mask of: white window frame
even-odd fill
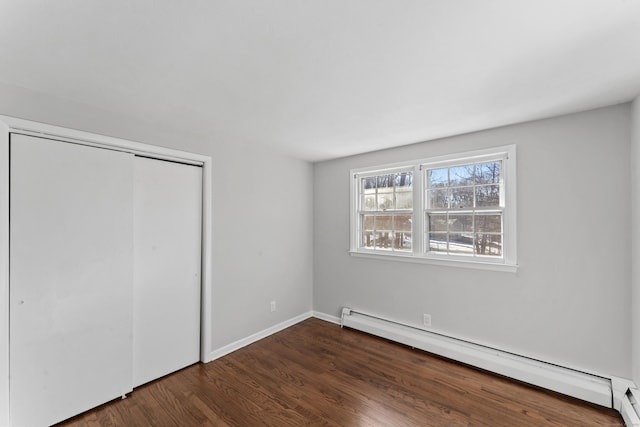
[[[517,272],[516,205],[516,145],[510,145],[451,154],[429,158],[364,168],[352,169],[350,173],[351,187],[350,214],[350,255],[382,260],[391,260],[431,264],[454,267],[513,272]],[[427,169],[463,165],[492,160],[502,160],[501,176],[502,180],[501,192],[504,197],[504,207],[501,208],[503,221],[503,256],[499,258],[437,254],[426,252],[428,244],[425,237],[426,223],[425,177]],[[359,182],[362,177],[395,172],[413,170],[412,252],[376,250],[360,247],[360,218]]]

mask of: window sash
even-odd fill
[[[364,251],[413,253],[413,226],[414,222],[413,217],[415,205],[415,190],[414,185],[416,176],[415,167],[376,170],[354,175],[357,191],[357,248]],[[410,177],[408,185],[401,185],[406,179],[402,175]],[[406,201],[410,202],[408,208]],[[388,177],[392,177],[390,183]]]
[[[425,256],[452,257],[450,256],[485,257],[502,260],[504,256],[504,220],[503,211],[505,204],[504,181],[504,156],[484,156],[473,158],[463,158],[450,161],[426,163],[421,165],[422,179],[424,190],[423,210],[424,232],[422,243],[422,251]],[[492,218],[499,218],[499,231],[493,229],[489,231],[479,229],[478,222],[479,218]]]
[[[378,212],[374,213],[366,212],[361,214],[360,219],[361,228],[359,232],[360,240],[359,244],[361,249],[376,251],[386,251],[410,253],[413,251],[413,229],[412,225],[413,221],[413,214],[410,212]]]
[[[423,253],[428,256],[464,256],[481,258],[500,259],[504,258],[504,219],[503,210],[495,210],[437,211],[425,211],[424,218],[425,223],[423,241]],[[452,226],[457,219],[451,217],[469,217],[470,223],[464,224],[459,230]],[[440,221],[433,221],[436,226],[432,227],[432,219],[436,216],[441,216]],[[482,225],[478,225],[478,218],[485,217]],[[492,217],[498,219],[497,223],[493,221],[485,222]],[[453,243],[454,249],[450,248]]]
[[[466,162],[449,162],[445,164],[439,163],[437,167],[421,165],[421,179],[425,193],[423,205],[425,209],[473,209],[505,207],[504,178],[504,158],[489,158],[482,161]],[[478,182],[477,175],[478,166],[488,165],[492,163],[499,164],[499,176],[497,181],[486,182],[482,181]],[[466,179],[470,181],[459,184],[452,184],[451,169],[469,168],[473,168],[472,174]],[[447,170],[447,182],[443,185],[432,186],[430,180],[432,172]],[[484,189],[490,190],[484,196],[486,205],[477,205]],[[439,199],[446,202],[446,206],[433,206],[433,201]],[[454,204],[454,197],[457,193],[459,204]],[[497,203],[491,203],[491,198],[497,196]],[[464,205],[465,195],[468,205]],[[497,191],[490,191],[497,188]]]

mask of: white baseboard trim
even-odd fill
[[[340,325],[341,323],[340,319],[339,317],[316,311],[313,311],[313,317],[329,322]]]
[[[423,330],[345,308],[343,325],[451,359],[489,371],[603,406],[612,408],[613,388],[611,379],[547,363],[461,340]],[[625,388],[621,382],[620,387]]]
[[[313,317],[314,313],[311,311],[299,315],[268,328],[261,331],[212,351],[207,362],[209,362],[222,357],[239,349],[285,329],[309,318]]]

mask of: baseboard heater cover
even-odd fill
[[[620,412],[627,427],[640,427],[640,394],[637,389],[628,389],[626,393],[622,398]]]
[[[342,311],[341,325],[358,330],[445,357],[540,387],[578,398],[592,403],[611,408],[613,396],[611,380],[606,378],[547,363],[458,339],[431,332],[345,307]]]

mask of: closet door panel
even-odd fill
[[[122,395],[132,389],[133,195],[133,156],[125,153],[21,135],[11,134],[10,255],[10,413],[12,426],[39,426],[53,424]]]
[[[140,157],[135,157],[134,224],[134,344],[133,348],[134,372],[134,386],[140,385],[199,361],[200,337],[201,254],[202,171],[200,167]]]

